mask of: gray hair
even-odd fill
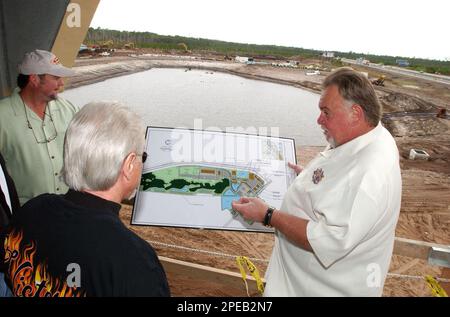
[[[324,89],[328,88],[329,86],[336,85],[342,98],[348,103],[360,105],[363,109],[366,121],[372,126],[377,126],[380,121],[382,113],[382,106],[371,83],[366,76],[348,67],[343,67],[338,69],[326,77],[322,85]]]
[[[66,184],[72,189],[80,191],[85,190],[102,191],[107,190],[113,186],[117,180],[124,160],[129,153],[134,152],[139,155],[143,153],[145,142],[145,128],[141,119],[127,107],[117,102],[103,102],[93,102],[86,105],[76,114],[70,123],[65,136],[64,147],[64,164],[62,170],[62,176]]]

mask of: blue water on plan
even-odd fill
[[[226,209],[231,210],[232,208],[232,204],[231,206],[232,201],[238,200],[240,197],[239,195],[235,194],[230,190],[232,189],[229,189],[223,193],[221,197],[221,208],[222,210]]]

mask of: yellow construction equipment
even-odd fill
[[[126,49],[133,49],[135,48],[135,44],[132,42],[124,44],[123,48]]]
[[[109,40],[102,42],[100,46],[102,47],[100,48],[108,49],[112,48],[112,47],[114,44],[113,40]]]
[[[188,48],[188,46],[184,43],[178,43],[178,47],[179,46],[183,49],[184,53],[191,53],[191,52]]]
[[[372,81],[372,84],[375,85],[380,86],[384,86],[385,76],[386,75],[381,75],[380,77],[375,80]]]

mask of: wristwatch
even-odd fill
[[[266,214],[264,218],[263,225],[267,227],[272,227],[271,224],[271,220],[273,213],[275,209],[274,207],[269,206],[269,208],[267,210]]]

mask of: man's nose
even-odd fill
[[[320,125],[323,125],[323,115],[321,112],[317,119],[317,123]]]

